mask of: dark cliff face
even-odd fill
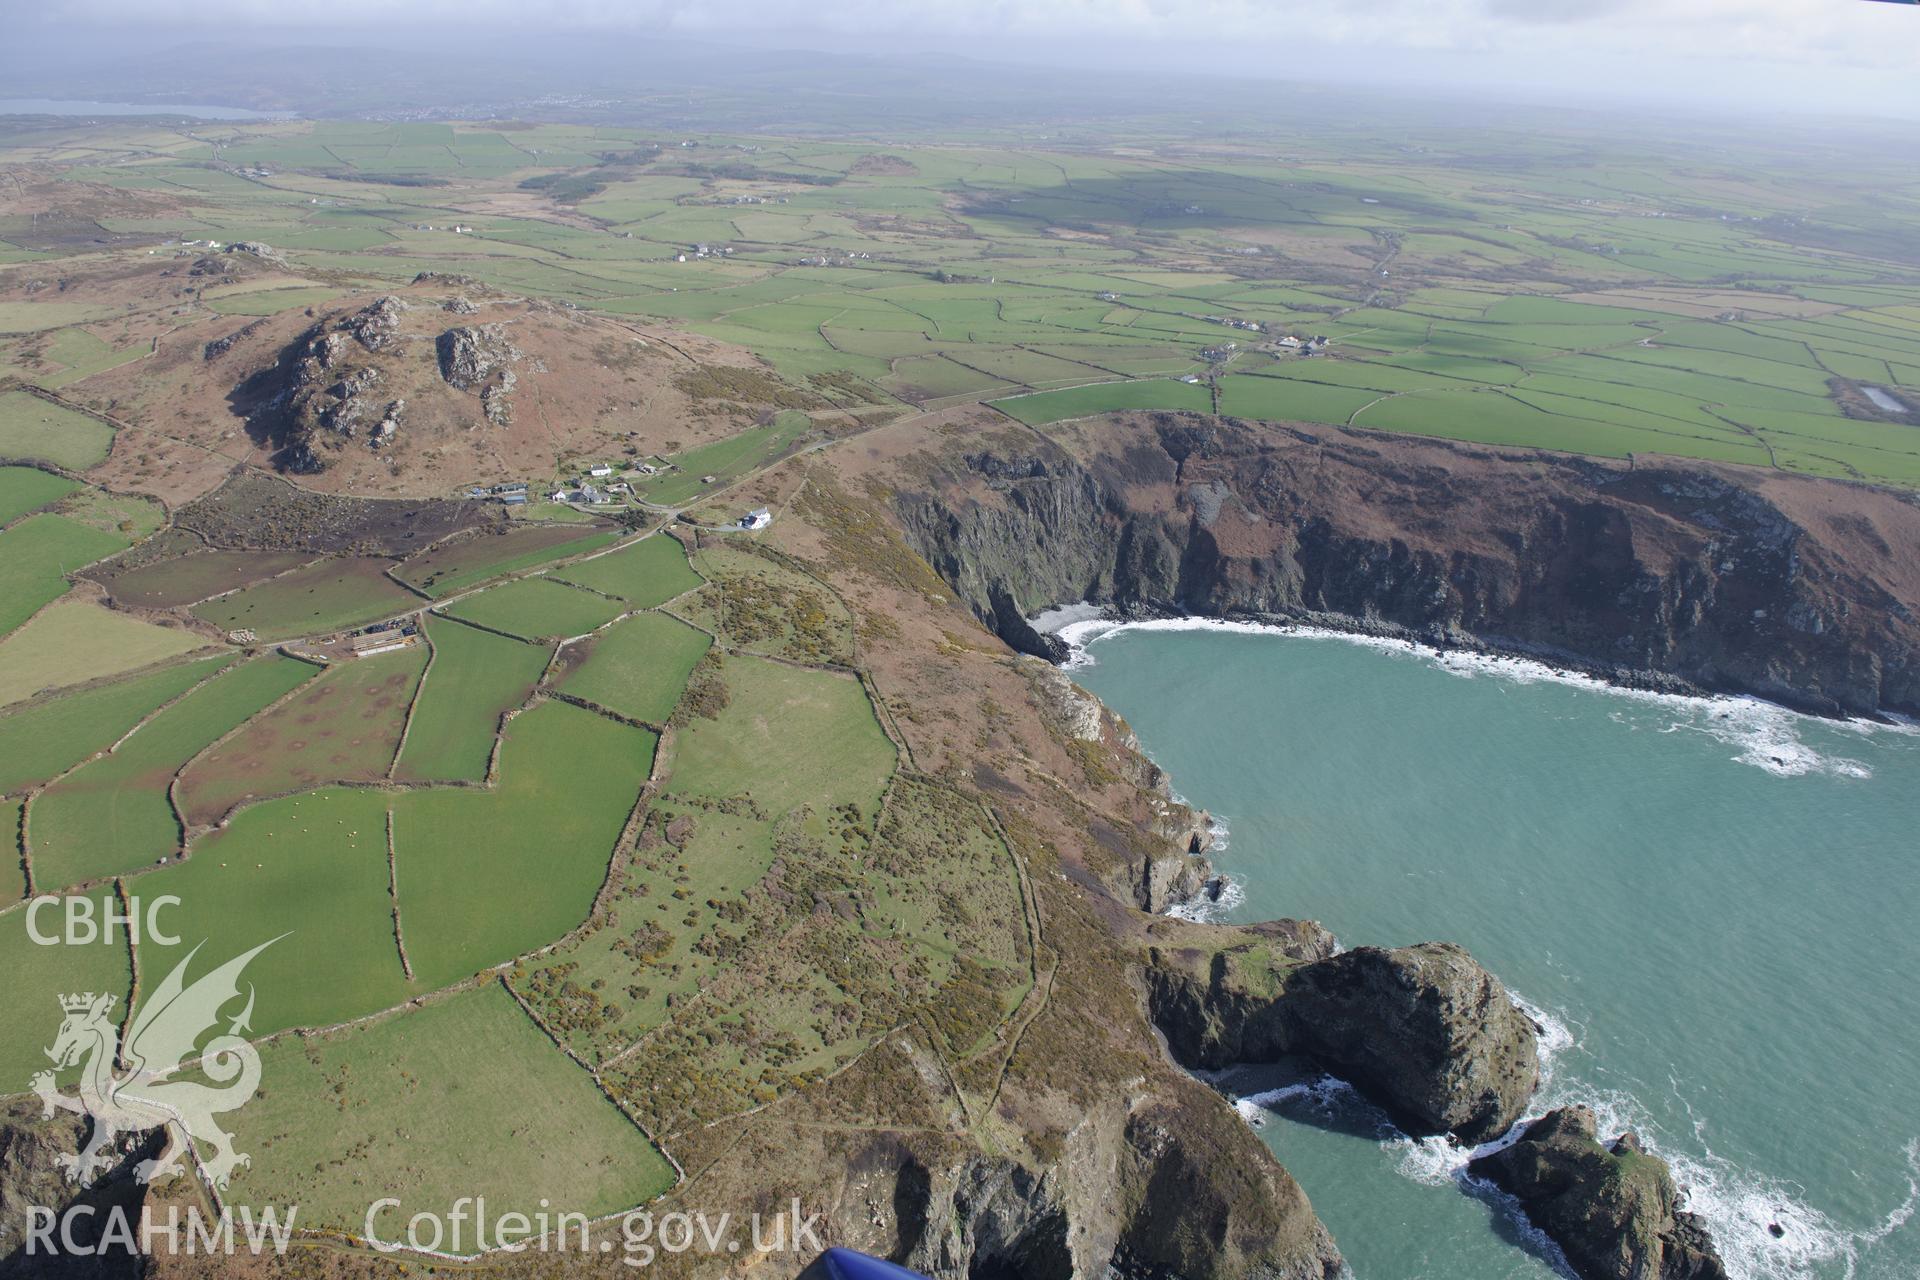
[[[1920,713],[1920,508],[1907,496],[1855,485],[1664,462],[1630,464],[1491,450],[1337,429],[1293,429],[1187,416],[1153,415],[1062,425],[1053,439],[960,454],[930,467],[920,488],[896,490],[896,509],[915,545],[990,626],[1021,650],[1054,657],[1020,618],[1056,604],[1091,600],[1133,613],[1279,617],[1361,628],[1444,644],[1480,646],[1572,663],[1625,683],[1753,694],[1826,714]]]
[[[1331,955],[1330,939],[1301,938],[1297,924],[1276,922],[1233,930],[1210,930],[1191,947],[1161,944],[1150,949],[1144,971],[1149,1014],[1166,1037],[1169,1049],[1185,1066],[1211,1069],[1296,1056],[1310,1058],[1384,1107],[1411,1134],[1451,1133],[1471,1143],[1504,1133],[1519,1119],[1538,1085],[1537,1030],[1498,981],[1457,946],[1437,942],[1390,950],[1367,946]]]

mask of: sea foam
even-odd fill
[[[1236,1111],[1256,1127],[1269,1115],[1306,1105],[1321,1110],[1363,1108],[1377,1123],[1385,1150],[1403,1176],[1433,1186],[1453,1185],[1503,1209],[1530,1245],[1564,1269],[1561,1252],[1524,1218],[1517,1200],[1466,1173],[1470,1161],[1516,1142],[1528,1123],[1557,1107],[1580,1104],[1593,1108],[1603,1139],[1633,1130],[1649,1152],[1667,1161],[1688,1208],[1703,1217],[1733,1280],[1907,1280],[1898,1261],[1877,1259],[1875,1246],[1909,1225],[1920,1206],[1920,1137],[1907,1144],[1908,1185],[1905,1197],[1871,1229],[1850,1231],[1804,1200],[1798,1187],[1719,1157],[1697,1129],[1687,1144],[1668,1137],[1630,1093],[1598,1089],[1561,1068],[1579,1044],[1579,1028],[1570,1018],[1514,994],[1515,1004],[1540,1027],[1541,1086],[1531,1111],[1505,1134],[1473,1148],[1445,1136],[1407,1136],[1349,1086],[1330,1076],[1233,1098]],[[1633,728],[1704,734],[1734,750],[1729,759],[1783,778],[1816,774],[1869,779],[1871,767],[1843,755],[1822,752],[1801,737],[1808,728],[1859,733],[1920,734],[1920,723],[1822,720],[1748,697],[1678,695],[1616,686],[1589,675],[1525,658],[1442,649],[1409,641],[1312,627],[1198,618],[1124,621],[1088,616],[1089,605],[1048,616],[1049,630],[1069,645],[1068,670],[1094,665],[1093,645],[1122,631],[1204,631],[1342,642],[1424,662],[1460,678],[1494,678],[1524,684],[1549,682],[1607,693],[1655,714],[1625,717]],[[1192,903],[1175,913],[1206,920],[1230,913],[1231,903]],[[1229,881],[1227,893],[1236,904],[1243,890]]]

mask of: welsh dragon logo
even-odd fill
[[[113,1162],[107,1153],[120,1133],[166,1128],[168,1141],[159,1155],[136,1165],[136,1179],[146,1184],[177,1175],[191,1143],[208,1178],[221,1189],[250,1158],[234,1149],[233,1138],[216,1123],[215,1117],[243,1106],[258,1090],[261,1062],[257,1049],[245,1039],[255,1000],[249,985],[245,1008],[201,1048],[200,1038],[219,1024],[221,1009],[240,995],[240,976],[248,963],[276,939],[271,939],[187,985],[186,970],[200,949],[197,945],[141,1003],[121,1037],[110,1015],[116,997],[88,992],[60,997],[64,1020],[47,1055],[57,1071],[78,1065],[82,1070],[75,1097],[59,1091],[53,1070],[36,1073],[30,1087],[41,1098],[47,1118],[60,1109],[89,1117],[92,1131],[82,1151],[58,1158],[70,1181],[86,1186]],[[193,1065],[211,1083],[172,1077]]]

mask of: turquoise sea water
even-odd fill
[[[1467,946],[1533,1008],[1546,1028],[1548,1082],[1535,1106],[1587,1101],[1614,1130],[1631,1125],[1674,1165],[1739,1280],[1920,1278],[1920,1222],[1910,1223],[1920,1177],[1920,733],[1817,722],[1754,703],[1660,698],[1606,690],[1522,664],[1478,662],[1329,637],[1150,627],[1092,638],[1073,676],[1125,716],[1184,797],[1223,819],[1228,840],[1214,860],[1237,884],[1228,918],[1317,917],[1349,945],[1451,939]],[[1489,1280],[1560,1275],[1555,1255],[1501,1200],[1457,1176],[1466,1153],[1443,1141],[1409,1142],[1343,1088],[1318,1088],[1239,1105],[1311,1196],[1361,1280]]]

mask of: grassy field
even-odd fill
[[[438,1214],[464,1196],[485,1196],[490,1215],[574,1212],[596,1218],[640,1205],[673,1185],[673,1169],[589,1077],[552,1045],[499,984],[495,983],[359,1028],[322,1037],[278,1042],[263,1054],[262,1077],[272,1085],[236,1119],[236,1142],[254,1161],[234,1182],[228,1199],[237,1204],[300,1204],[303,1223],[360,1233],[375,1189],[392,1185],[404,1206],[379,1224],[382,1239],[403,1239],[407,1217],[430,1206]]]
[[[79,483],[32,467],[0,467],[0,526],[9,523],[22,515],[48,506],[80,488]]]
[[[68,590],[67,574],[127,547],[128,540],[56,514],[41,514],[27,517],[0,533],[0,635],[13,630],[43,606]]]
[[[502,748],[498,788],[490,794],[441,789],[415,792],[395,800],[394,825],[402,926],[416,977],[425,989],[438,987],[557,939],[585,919],[606,873],[613,848],[652,765],[655,735],[557,701],[543,701],[510,721]]]
[[[586,553],[613,542],[621,536],[617,531],[601,530],[583,534],[577,526],[531,525],[496,534],[484,533],[460,537],[403,561],[394,574],[434,598],[444,597],[497,576]]]
[[[418,598],[384,576],[388,561],[370,558],[330,559],[194,607],[194,615],[225,629],[251,629],[263,640],[279,640],[355,627],[420,605]]]
[[[151,672],[26,706],[0,716],[0,795],[14,792],[56,776],[93,753],[104,750],[147,715],[234,659],[224,656],[170,665]]]
[[[243,588],[306,564],[312,557],[298,552],[202,551],[100,576],[99,580],[117,602],[134,607],[164,609],[188,605]]]
[[[1036,425],[1107,412],[1136,409],[1181,410],[1204,413],[1212,411],[1209,388],[1165,378],[1141,381],[1117,381],[1037,393],[993,401],[994,406],[1025,423]]]
[[[1690,404],[1812,414],[1741,421],[1767,466],[1918,484],[1910,443],[1856,428],[1847,383],[1920,390],[1920,331],[1910,315],[1920,203],[1888,155],[1842,147],[1783,166],[1772,137],[1701,139],[1675,127],[1600,165],[1591,160],[1595,135],[1573,122],[1528,135],[1437,120],[1371,130],[1309,111],[1196,151],[1127,133],[1127,148],[935,138],[889,142],[903,165],[866,173],[841,142],[788,138],[704,170],[678,147],[606,170],[595,152],[644,150],[653,140],[637,130],[540,130],[513,153],[451,145],[315,143],[268,126],[236,126],[222,154],[259,155],[276,177],[252,182],[187,163],[143,134],[117,140],[111,165],[14,142],[21,163],[79,164],[76,175],[132,191],[166,192],[176,211],[139,221],[138,231],[268,238],[298,272],[401,283],[420,270],[459,271],[493,287],[641,320],[663,320],[748,349],[821,404],[848,410],[990,398],[1029,423],[1125,408],[1206,410],[1209,390],[1170,379],[1214,367],[1229,412],[1288,421],[1339,422],[1376,396],[1395,396],[1367,413],[1387,429],[1565,447],[1729,457],[1721,437],[1650,422],[1643,407],[1605,399],[1536,411],[1424,395],[1569,374],[1577,361],[1623,364],[1632,387],[1663,386]],[[132,357],[141,347],[97,324],[113,307],[0,303],[0,360],[32,341],[69,373]],[[806,430],[800,404],[778,419],[689,451],[642,491],[675,506],[778,456]],[[445,206],[448,190],[560,201],[599,225]],[[253,310],[302,301],[291,287],[213,291],[218,307]],[[1280,337],[1323,335],[1327,354],[1302,363]],[[468,236],[417,231],[414,223],[471,222]],[[361,180],[368,176],[454,182],[452,189]],[[725,414],[725,376],[701,393]],[[696,240],[729,251],[680,261]],[[1518,156],[1525,181],[1487,157]]]
[[[29,844],[37,881],[49,887],[67,886],[100,877],[131,872],[173,856],[181,848],[181,832],[167,793],[176,772],[199,752],[316,673],[311,664],[272,655],[240,665],[196,689],[142,725],[110,754],[88,763],[35,797],[29,807]]]
[[[154,624],[85,601],[67,599],[48,605],[39,615],[0,642],[0,708],[46,690],[78,685],[131,671],[206,647],[206,639],[186,630]]]
[[[557,682],[558,689],[628,717],[662,725],[673,711],[692,669],[712,644],[709,636],[665,615],[644,612],[625,619],[582,643],[583,654],[565,654],[566,669]]]
[[[248,722],[242,730],[191,764],[181,775],[177,798],[184,818],[192,827],[217,822],[237,804],[344,781],[375,781],[385,777],[395,756],[407,711],[427,660],[426,646],[416,645],[399,651],[342,661],[323,671],[294,697]]]
[[[512,581],[458,601],[446,610],[451,616],[529,640],[555,640],[586,634],[624,612],[624,605],[541,576]]]
[[[294,287],[226,295],[207,299],[207,305],[221,315],[267,316],[290,308],[322,305],[340,295],[338,290],[321,287]]]
[[[503,713],[523,704],[548,663],[549,651],[435,616],[428,619],[427,633],[433,647],[432,661],[412,715],[395,776],[402,781],[484,780]]]
[[[40,399],[24,391],[0,392],[0,458],[43,462],[77,472],[96,465],[106,458],[115,434],[113,428],[93,417]]]
[[[558,569],[550,576],[622,599],[635,608],[653,608],[700,585],[701,580],[688,564],[686,553],[679,541],[664,535],[653,535],[619,550]]]
[[[117,1022],[124,1012],[131,985],[130,953],[125,931],[117,931],[111,940],[90,945],[40,945],[29,935],[26,907],[17,906],[0,914],[0,969],[8,978],[0,987],[0,1018],[7,1030],[0,1038],[0,1093],[22,1093],[35,1073],[51,1067],[43,1051],[52,1044],[64,1016],[58,1001],[65,994],[90,991],[115,995],[112,1016]],[[38,926],[42,934],[61,934],[63,905],[43,909]],[[103,920],[108,909],[116,906],[111,887],[86,895],[94,904],[94,920]],[[79,1074],[76,1067],[61,1074],[63,1084]]]
[[[874,813],[895,759],[857,680],[752,658],[730,658],[707,670],[687,696],[700,709],[676,736],[665,788],[633,864],[615,895],[610,919],[547,961],[515,976],[516,984],[579,1052],[608,1057],[668,1017],[670,1003],[710,984],[727,971],[745,936],[758,935],[738,907],[783,852],[803,879],[821,859],[845,852]]]
[[[635,490],[648,501],[665,507],[684,504],[753,470],[765,466],[789,451],[811,429],[811,421],[805,413],[789,409],[778,414],[773,422],[748,429],[726,439],[672,456],[673,470],[641,480]],[[709,475],[714,479],[711,484],[704,482]]]
[[[215,965],[256,945],[277,938],[247,969],[258,995],[251,1027],[257,1036],[296,1026],[325,1026],[394,1006],[413,993],[406,983],[394,937],[385,828],[389,796],[378,791],[332,788],[243,808],[228,826],[194,844],[188,860],[128,881],[131,890],[143,895],[176,894],[182,901],[167,919],[182,941],[174,947],[143,938],[139,950],[142,974],[163,974],[203,941],[206,947],[196,965]]]

